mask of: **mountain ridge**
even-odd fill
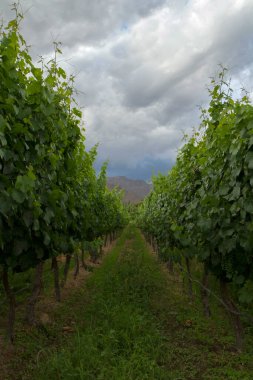
[[[111,177],[107,177],[107,185],[109,189],[112,189],[116,187],[124,191],[124,195],[123,199],[124,203],[131,203],[136,204],[140,202],[144,199],[144,197],[148,195],[152,188],[152,185],[147,183],[146,181],[139,179],[131,179],[124,176],[115,176]]]

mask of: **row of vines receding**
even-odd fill
[[[16,18],[0,29],[0,81],[1,85],[0,98],[0,265],[3,286],[0,290],[4,290],[9,304],[8,333],[10,340],[14,340],[15,298],[11,280],[16,273],[23,272],[35,267],[35,277],[28,303],[26,319],[30,323],[36,323],[34,310],[42,285],[43,264],[49,258],[52,262],[57,301],[61,298],[59,280],[58,256],[66,255],[66,262],[62,286],[66,280],[71,257],[75,257],[77,273],[79,265],[79,256],[84,264],[83,256],[85,251],[89,251],[94,262],[98,257],[105,239],[115,237],[116,232],[125,224],[127,216],[118,191],[108,191],[106,184],[106,164],[102,168],[98,177],[93,166],[96,155],[96,147],[88,152],[85,148],[81,112],[76,105],[74,98],[74,77],[69,75],[57,64],[57,57],[60,52],[59,45],[55,43],[55,56],[47,62],[41,60],[40,67],[35,66],[19,27],[22,17],[17,10]]]
[[[191,270],[191,264],[196,261],[202,263],[203,271],[203,279],[199,283],[206,317],[211,313],[208,300],[211,291],[208,284],[209,272],[220,282],[220,294],[216,296],[231,315],[235,327],[237,347],[241,350],[243,343],[243,330],[241,315],[252,323],[253,319],[248,312],[252,308],[253,294],[253,108],[246,93],[240,99],[234,100],[229,82],[226,81],[226,69],[222,69],[218,80],[212,79],[210,91],[210,102],[208,108],[202,110],[202,121],[199,129],[188,139],[178,155],[175,166],[169,171],[168,175],[159,175],[153,178],[154,189],[140,206],[138,218],[140,226],[152,243],[160,256],[168,263],[168,267],[173,270],[174,262],[178,264],[189,280],[189,296],[193,298],[192,284],[194,280]]]

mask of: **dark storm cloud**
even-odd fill
[[[127,178],[139,179],[141,178],[149,182],[151,176],[156,175],[159,173],[166,174],[173,165],[174,161],[171,160],[170,162],[161,160],[156,160],[151,157],[145,159],[139,164],[137,164],[134,170],[125,166],[119,165],[115,163],[110,162],[108,166],[108,176],[117,176],[119,175],[129,177]],[[99,170],[102,164],[102,161],[95,162],[95,166],[99,172]]]
[[[63,41],[63,59],[62,64],[67,71],[76,73],[76,86],[79,91],[78,98],[80,105],[84,106],[84,120],[86,125],[87,147],[100,143],[99,149],[98,164],[105,160],[110,159],[109,172],[120,175],[127,174],[132,177],[147,177],[152,174],[151,168],[155,165],[162,171],[170,168],[175,159],[178,148],[182,145],[182,137],[185,132],[190,134],[193,127],[199,125],[199,105],[206,106],[208,99],[207,86],[210,76],[217,75],[219,62],[229,68],[236,95],[240,93],[240,88],[244,87],[251,92],[253,87],[253,0],[156,0],[120,0],[116,1],[88,0],[59,1],[55,0],[23,0],[23,9],[31,8],[26,15],[23,27],[25,36],[29,44],[33,44],[33,56],[51,53],[53,40]],[[7,3],[0,5],[0,13],[6,15]]]

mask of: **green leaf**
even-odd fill
[[[35,231],[39,231],[40,227],[39,220],[37,219],[35,219],[33,223],[33,230]]]
[[[47,208],[44,216],[44,220],[45,220],[47,224],[51,224],[50,223],[55,214],[54,213],[50,208]]]
[[[27,250],[28,248],[28,244],[27,240],[15,240],[14,243],[13,250],[13,254],[16,256],[20,255],[22,252]]]
[[[6,146],[7,145],[7,141],[5,135],[2,133],[0,133],[0,139],[2,146]]]
[[[33,221],[33,212],[29,211],[25,211],[23,214],[23,219],[26,226],[26,227],[30,227],[32,225]]]
[[[28,174],[26,175],[21,176],[21,175],[18,176],[15,184],[15,188],[24,193],[26,193],[30,191],[34,188],[35,184],[35,180],[36,178],[32,172],[28,172]]]
[[[44,235],[44,240],[43,241],[46,246],[48,246],[50,244],[51,240],[51,239],[48,233],[45,232]]]
[[[0,194],[0,212],[4,215],[6,215],[11,209],[11,205],[10,200],[8,195],[3,193],[4,194]]]
[[[248,199],[244,201],[244,207],[245,211],[246,211],[251,214],[253,214],[253,198],[252,200]]]
[[[22,192],[18,190],[15,190],[15,188],[12,192],[12,197],[16,202],[21,204],[22,203],[23,203],[26,198],[25,194]]]
[[[5,156],[5,150],[1,148],[0,149],[0,158],[2,158],[2,160]]]
[[[245,158],[246,163],[247,162],[249,169],[253,169],[253,152],[248,152]]]

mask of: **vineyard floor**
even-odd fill
[[[201,308],[197,301],[193,305],[182,290],[182,284],[178,275],[170,276],[165,267],[158,262],[140,233],[133,225],[129,225],[118,240],[116,245],[105,257],[100,267],[84,280],[82,286],[72,292],[62,305],[56,307],[50,317],[51,321],[47,326],[47,334],[33,329],[26,335],[20,333],[16,344],[24,348],[13,362],[14,371],[10,371],[10,376],[3,380],[15,379],[32,380],[76,379],[89,380],[159,380],[253,380],[252,339],[252,329],[247,330],[245,351],[241,355],[235,351],[233,333],[226,315],[217,305],[215,316],[208,320],[203,317]]]

